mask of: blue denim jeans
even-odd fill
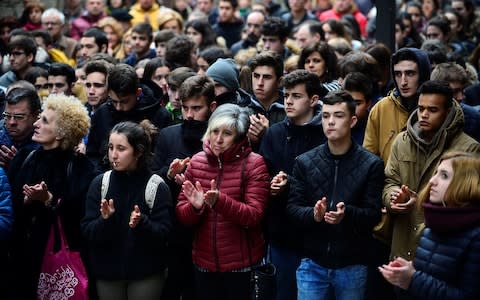
[[[334,299],[341,300],[363,300],[365,295],[365,291],[367,279],[367,266],[361,265],[354,265],[336,269],[331,269],[325,268],[317,264],[312,260],[308,258],[303,258],[296,272],[297,279],[298,299],[303,300],[317,299],[322,300],[331,298],[332,292],[335,296]]]
[[[275,265],[277,273],[277,283],[276,300],[295,300],[297,296],[296,281],[296,271],[300,263],[301,258],[298,253],[287,249],[270,245],[269,253],[271,258],[272,263]]]

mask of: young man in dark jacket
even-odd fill
[[[337,299],[364,299],[367,274],[368,250],[373,227],[380,220],[381,210],[381,195],[384,176],[382,160],[352,141],[351,128],[356,125],[355,103],[352,97],[345,91],[330,92],[323,100],[322,117],[323,130],[328,142],[297,157],[290,180],[290,190],[287,211],[303,238],[303,257],[296,273],[298,292],[298,299],[323,299],[333,292]]]
[[[160,131],[156,144],[152,168],[154,172],[163,177],[170,188],[172,199],[176,200],[180,192],[181,185],[175,181],[181,179],[191,157],[202,150],[202,137],[207,128],[209,117],[216,107],[214,86],[214,82],[206,76],[196,75],[186,79],[179,87],[179,96],[182,108],[182,123],[167,127]],[[193,266],[191,253],[192,241],[192,234],[190,229],[180,224],[174,216],[173,226],[168,245],[168,268],[169,272],[162,295],[162,299],[182,299],[186,300],[193,299]]]
[[[296,285],[295,272],[300,263],[302,239],[285,213],[288,197],[288,175],[291,174],[295,159],[299,155],[325,142],[321,122],[321,108],[318,102],[321,94],[318,76],[305,70],[297,70],[286,75],[283,81],[285,92],[284,104],[287,117],[284,121],[274,124],[267,130],[262,140],[259,153],[265,158],[270,175],[274,177],[271,183],[271,200],[266,216],[266,235],[270,248],[271,258],[277,269],[277,300],[296,300]]]
[[[86,154],[94,163],[99,172],[107,170],[108,164],[104,158],[107,152],[108,135],[111,129],[118,123],[125,121],[140,122],[146,119],[160,129],[169,125],[170,121],[170,116],[166,109],[160,106],[158,99],[154,99],[151,90],[145,86],[141,86],[138,78],[133,67],[125,64],[118,64],[111,69],[108,78],[108,93],[109,97],[106,102],[100,106],[92,117],[92,124],[88,139]]]

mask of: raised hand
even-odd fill
[[[248,136],[251,142],[254,143],[258,143],[268,127],[269,127],[269,121],[264,115],[260,114],[255,114],[250,116],[250,126],[248,132]]]
[[[8,166],[10,162],[13,158],[17,152],[17,149],[12,145],[10,148],[4,145],[3,144],[0,148],[0,166],[4,166],[2,167]]]
[[[195,183],[195,187],[189,180],[187,180],[183,182],[182,187],[184,194],[188,200],[195,209],[199,210],[203,207],[205,203],[204,198],[204,194],[203,189],[201,185],[198,181]]]
[[[190,157],[188,157],[184,159],[179,159],[177,158],[172,161],[167,172],[167,177],[171,179],[176,179],[176,175],[179,174],[183,173],[190,162]]]
[[[270,193],[272,196],[276,196],[282,194],[284,191],[287,185],[288,179],[288,177],[286,173],[282,171],[281,171],[276,175],[275,175],[271,181],[270,189]]]
[[[100,208],[101,215],[103,219],[108,219],[115,211],[114,203],[113,199],[111,199],[107,201],[106,199],[102,199],[101,201]]]
[[[212,179],[211,182],[211,188],[205,194],[205,203],[211,207],[212,208],[215,204],[218,199],[219,192],[217,188],[217,185],[215,179]]]
[[[343,219],[345,212],[345,206],[344,202],[338,202],[336,206],[336,211],[329,211],[325,213],[324,219],[327,223],[332,224],[339,224]]]
[[[130,229],[131,228],[135,228],[138,224],[141,218],[141,213],[139,208],[137,204],[136,206],[135,204],[134,209],[131,213],[129,224]]]
[[[327,209],[327,201],[326,197],[321,198],[323,199],[317,201],[314,207],[314,220],[317,222],[321,222],[324,218],[325,213]]]

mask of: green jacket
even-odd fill
[[[400,256],[411,261],[414,257],[417,245],[424,226],[424,218],[422,209],[415,205],[413,210],[406,214],[396,214],[390,212],[390,195],[394,188],[398,188],[403,184],[407,185],[410,189],[419,192],[429,181],[441,157],[445,152],[454,150],[459,151],[480,153],[480,144],[463,132],[464,117],[461,106],[455,101],[443,125],[429,143],[422,138],[418,129],[417,109],[412,113],[407,122],[407,130],[399,134],[395,139],[391,149],[391,153],[385,168],[385,184],[383,192],[383,202],[393,221],[393,231],[391,249],[391,257]]]
[[[399,96],[395,96],[393,90],[387,96],[382,99],[375,105],[373,107],[369,114],[363,145],[369,151],[378,156],[386,163],[390,154],[390,150],[395,137],[403,130],[405,130],[406,124],[408,117],[408,112],[401,103]]]

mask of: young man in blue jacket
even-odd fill
[[[276,300],[296,300],[296,282],[295,273],[300,261],[300,257],[302,240],[286,213],[286,208],[288,197],[288,175],[291,174],[295,159],[299,155],[325,142],[325,137],[322,130],[321,117],[321,108],[319,102],[321,91],[318,76],[311,72],[304,70],[296,70],[286,75],[282,81],[285,88],[284,107],[287,116],[284,120],[269,127],[262,140],[259,152],[265,159],[270,173],[274,177],[271,183],[271,196],[270,203],[266,216],[266,235],[270,250],[271,258],[277,269],[277,295]]]
[[[303,250],[301,263],[296,272],[298,293],[298,299],[325,299],[333,293],[336,299],[355,300],[364,298],[367,276],[368,250],[374,225],[379,222],[381,214],[381,196],[384,177],[383,163],[379,158],[352,141],[351,130],[357,122],[355,114],[355,101],[346,91],[335,91],[330,93],[323,99],[322,116],[322,125],[327,142],[297,157],[290,180],[290,190],[287,211],[303,238]]]

